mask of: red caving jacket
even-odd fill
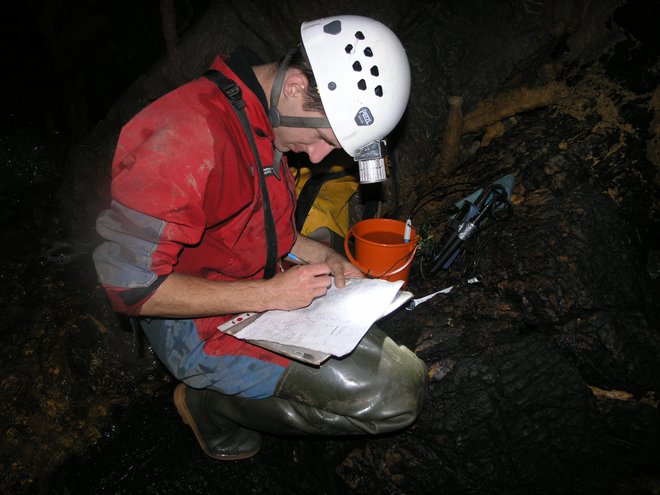
[[[106,241],[93,252],[99,279],[117,312],[132,314],[151,296],[166,277],[173,272],[199,276],[207,279],[232,281],[262,278],[266,257],[266,242],[262,196],[252,151],[243,129],[228,100],[212,81],[203,76],[165,95],[141,111],[122,129],[112,165],[112,204],[97,219],[97,231]],[[267,116],[263,91],[254,78],[249,87],[219,57],[211,66],[237,83],[242,91],[247,113],[264,168],[273,167],[273,131]],[[295,241],[295,188],[285,157],[279,167],[281,179],[273,175],[266,176],[268,191],[277,230],[279,259],[287,254]],[[228,315],[214,319],[214,325],[229,319]]]

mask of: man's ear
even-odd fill
[[[286,77],[283,87],[283,95],[289,98],[294,98],[302,96],[305,94],[306,89],[308,82],[306,77],[302,73],[295,71]]]

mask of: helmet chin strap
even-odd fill
[[[298,117],[282,116],[277,107],[282,89],[284,78],[294,51],[292,50],[286,56],[280,65],[271,89],[270,102],[270,107],[268,110],[268,116],[273,128],[281,126],[286,127],[315,128],[331,128],[327,117]]]

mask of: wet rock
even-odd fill
[[[206,51],[220,48],[217,16],[202,20],[200,31],[182,41],[182,49],[196,53],[176,68],[158,65],[131,88],[86,140],[72,149],[58,195],[62,208],[56,223],[51,214],[54,187],[30,181],[29,192],[0,190],[17,215],[4,214],[3,243],[7,252],[0,290],[4,310],[0,352],[2,402],[0,410],[5,441],[0,449],[3,491],[57,493],[214,493],[218,491],[262,493],[632,493],[657,490],[660,437],[658,398],[660,393],[658,280],[655,260],[660,249],[658,164],[649,159],[646,143],[652,143],[653,95],[658,82],[657,54],[610,23],[615,2],[587,2],[583,11],[557,2],[426,3],[402,9],[395,3],[378,6],[377,12],[403,33],[413,63],[414,95],[409,114],[393,141],[393,163],[399,167],[399,191],[385,207],[403,217],[411,215],[427,241],[413,268],[409,287],[419,296],[452,285],[456,288],[409,311],[400,311],[382,323],[386,331],[421,355],[430,369],[425,407],[417,423],[405,432],[381,438],[342,440],[265,437],[264,452],[243,463],[221,463],[205,457],[171,405],[172,379],[123,320],[112,313],[97,282],[89,253],[94,242],[92,220],[107,200],[107,165],[120,124],[148,101],[178,82],[197,74]],[[463,135],[458,166],[450,176],[437,174],[432,157],[440,155],[446,96],[463,94],[466,111],[500,90],[541,83],[537,75],[566,83],[569,93],[551,105],[507,117],[491,133]],[[516,176],[513,216],[480,232],[451,271],[429,274],[429,265],[457,201],[505,174]],[[327,13],[314,3],[287,10],[268,2],[216,3],[211,11],[232,21],[227,36],[251,42],[267,57],[287,48],[297,32],[267,29],[273,23],[284,26],[290,12],[308,18]],[[629,2],[636,21],[655,17],[639,13],[639,2]],[[73,225],[81,236],[64,242],[61,234]],[[42,262],[51,247],[54,260],[67,257],[68,263]],[[335,2],[336,8],[358,9],[352,2]],[[464,283],[475,274],[483,275],[479,284]],[[233,36],[233,30],[252,33],[247,37]],[[258,38],[260,30],[278,40]],[[25,173],[35,164],[29,153]]]

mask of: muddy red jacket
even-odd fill
[[[170,273],[177,272],[217,280],[231,281],[262,278],[266,257],[266,241],[261,193],[253,155],[244,131],[229,102],[214,83],[202,77],[165,95],[140,112],[122,129],[112,165],[112,204],[98,217],[97,230],[106,241],[93,254],[100,281],[106,290],[116,311],[132,314],[145,302]],[[273,131],[267,117],[263,92],[255,79],[243,81],[219,58],[212,66],[241,86],[248,116],[264,168],[273,167]],[[278,236],[278,254],[281,259],[290,250],[295,239],[294,209],[296,188],[284,161],[280,169],[280,179],[270,174],[266,179]]]

